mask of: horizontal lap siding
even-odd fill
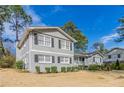
[[[31,54],[31,66],[32,70],[31,68],[32,72],[35,72],[35,66],[38,65],[39,65],[42,72],[45,72],[45,67],[57,66],[58,70],[61,71],[61,67],[63,66],[68,67],[69,66],[73,66],[73,64],[74,60],[73,62],[74,58],[73,60],[74,56],[73,55],[65,56],[67,55],[53,54],[46,53],[36,52],[32,51]],[[34,57],[36,54],[41,55],[47,55],[54,56],[54,61],[56,62],[52,63],[40,63],[34,62]],[[72,63],[70,64],[66,64],[58,63],[58,58],[59,56],[70,57],[72,59]]]

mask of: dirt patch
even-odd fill
[[[124,76],[120,75],[122,76],[117,77],[117,79],[124,79]]]
[[[17,70],[13,69],[3,69],[1,70],[0,71],[0,86],[2,87],[7,86],[5,87],[9,86],[18,87],[16,86],[25,87],[81,87],[85,86],[84,87],[88,86],[92,87],[100,87],[100,86],[104,87],[111,86],[109,87],[120,86],[124,86],[124,77],[122,73],[117,73],[101,71],[97,72],[84,71],[76,72],[61,73],[57,73],[51,74],[53,73],[48,74],[44,74],[28,73],[18,72]]]

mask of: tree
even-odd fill
[[[5,30],[4,23],[8,21],[10,17],[10,15],[9,6],[0,6],[0,57],[4,55],[5,55],[5,51],[3,45],[3,40],[2,35]]]
[[[118,21],[120,22],[120,26],[118,27],[116,28],[118,29],[116,29],[119,36],[116,40],[115,38],[115,42],[120,42],[124,41],[124,17],[120,18]]]
[[[85,51],[86,51],[88,41],[86,37],[85,35],[84,37],[84,35],[76,26],[72,21],[70,21],[66,23],[62,28],[65,32],[75,39],[77,40],[77,44],[76,42],[75,45],[74,45],[76,50]]]
[[[96,50],[100,51],[101,53],[105,53],[109,50],[105,49],[105,48],[104,44],[101,42],[96,42],[93,44],[93,48]]]
[[[10,25],[10,28],[11,30],[16,32],[16,41],[19,41],[19,32],[21,32],[26,26],[31,24],[32,20],[31,16],[27,15],[22,6],[18,5],[13,5],[15,6],[10,6],[11,17],[9,21]]]

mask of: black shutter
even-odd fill
[[[51,42],[53,48],[54,46],[54,38],[52,38],[51,40],[52,44]]]
[[[38,38],[37,33],[34,33],[34,44],[38,45]]]
[[[35,62],[38,62],[38,55],[35,55]]]
[[[70,43],[70,50],[72,50],[72,43]]]
[[[60,63],[60,57],[58,57],[58,63]]]
[[[70,65],[72,62],[72,58],[70,58]]]
[[[61,40],[59,40],[59,49],[61,49]]]
[[[56,57],[52,56],[52,63],[55,63],[55,58]]]

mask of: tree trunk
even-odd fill
[[[3,43],[0,39],[0,57],[5,56],[5,52],[3,44]]]
[[[18,14],[16,14],[16,28],[15,26],[16,32],[16,41],[19,41],[18,34],[18,19],[17,18]]]

